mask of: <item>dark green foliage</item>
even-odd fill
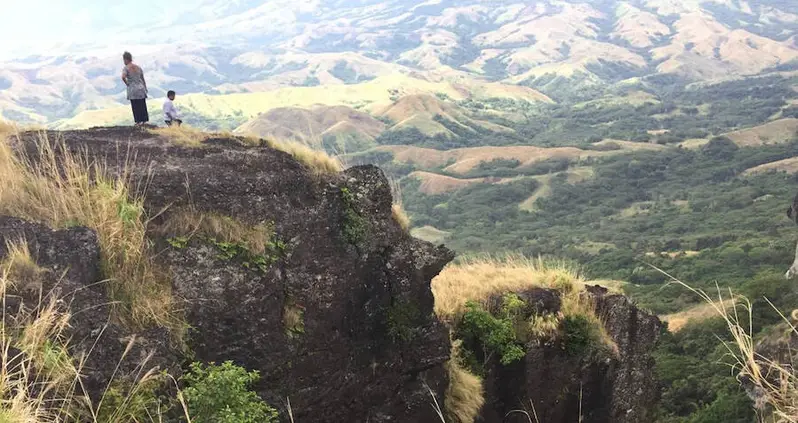
[[[340,189],[344,208],[343,212],[342,233],[345,240],[351,244],[356,245],[362,241],[367,234],[368,228],[368,223],[366,219],[361,216],[356,206],[356,200],[351,192],[348,188],[344,187]]]
[[[709,157],[719,159],[732,159],[739,148],[733,141],[726,137],[714,137],[707,144],[702,147],[701,151]]]
[[[760,272],[769,269],[779,270],[790,262],[794,245],[790,223],[780,210],[794,195],[794,178],[783,174],[767,174],[744,178],[736,177],[742,170],[764,163],[798,155],[798,143],[752,148],[722,148],[726,142],[719,140],[701,151],[674,149],[662,152],[641,152],[593,162],[594,179],[571,185],[563,178],[552,179],[550,196],[538,200],[536,213],[520,211],[517,205],[533,194],[539,184],[533,180],[504,184],[479,184],[448,194],[428,196],[417,192],[418,181],[408,180],[403,183],[404,203],[417,225],[430,225],[453,233],[446,243],[461,252],[499,251],[516,250],[532,256],[541,254],[573,259],[585,264],[590,277],[630,281],[643,286],[630,288],[630,293],[646,307],[661,313],[673,312],[698,301],[675,286],[662,288],[665,277],[643,263],[651,263],[699,287],[711,288],[718,279],[731,286],[739,286]],[[649,252],[699,250],[699,255],[675,259],[644,255]],[[638,207],[643,211],[635,215],[622,215],[622,211],[640,202],[649,202]],[[608,248],[589,250],[581,248],[586,241],[607,244]]]
[[[329,71],[331,75],[347,84],[355,84],[373,79],[375,78],[371,76],[361,75],[350,67],[347,62],[342,60],[337,62],[335,66]]]
[[[575,140],[582,140],[584,145],[590,137],[648,141],[648,130],[668,129],[671,133],[658,139],[663,145],[699,135],[719,134],[743,127],[761,124],[780,111],[786,99],[798,97],[789,87],[795,83],[795,78],[773,77],[727,82],[692,89],[685,79],[668,75],[656,75],[645,78],[645,83],[637,86],[619,86],[590,84],[584,75],[570,78],[552,75],[540,77],[527,83],[558,101],[557,105],[531,106],[521,110],[516,107],[508,107],[504,110],[523,113],[527,121],[514,125],[521,136],[519,143],[548,146],[581,144]],[[625,96],[631,90],[642,90],[655,95],[658,101],[640,105],[620,101],[607,104],[595,103],[581,103],[603,97]],[[708,107],[703,115],[698,106]]]
[[[255,254],[243,243],[219,241],[215,239],[208,239],[216,247],[219,252],[218,257],[223,260],[235,260],[240,261],[243,266],[247,268],[253,268],[265,273],[284,253],[286,247],[285,243],[280,240],[272,240],[269,245],[265,254]]]
[[[595,329],[593,324],[586,316],[578,315],[567,316],[561,321],[561,326],[563,334],[563,347],[568,354],[574,356],[581,356],[586,354],[595,342]]]
[[[676,334],[663,331],[659,346],[655,353],[656,363],[656,371],[662,390],[658,421],[667,422],[733,422],[746,423],[753,422],[753,410],[750,402],[731,371],[730,360],[725,346],[721,345],[721,341],[728,341],[728,331],[723,320],[716,318],[697,324],[689,325]]]
[[[535,213],[520,212],[518,204],[530,196],[538,185],[533,181],[502,185],[478,184],[452,193],[430,196],[418,193],[418,181],[403,182],[404,203],[416,223],[452,232],[446,243],[460,252],[515,251],[574,259],[584,264],[589,278],[606,278],[633,282],[625,289],[638,304],[657,313],[672,313],[700,304],[700,299],[675,284],[665,285],[669,278],[646,264],[652,264],[694,286],[712,292],[717,282],[754,301],[754,332],[758,332],[781,319],[763,298],[770,298],[782,312],[787,313],[798,305],[794,282],[784,280],[783,273],[792,261],[795,245],[795,225],[784,216],[783,209],[793,199],[797,178],[779,172],[742,177],[740,172],[760,164],[798,156],[798,143],[741,148],[724,138],[716,138],[699,150],[671,149],[659,152],[640,152],[588,162],[595,172],[593,179],[573,185],[554,177],[550,195],[538,201]],[[724,357],[727,352],[721,341],[728,331],[722,321],[711,321],[685,328],[676,335],[666,334],[656,354],[657,370],[662,390],[659,422],[752,422],[751,406]],[[576,355],[585,344],[585,326],[570,325],[572,341],[563,344]],[[480,349],[464,352],[464,357],[476,369],[484,357]],[[588,241],[609,245],[591,250],[581,248]],[[623,210],[636,205],[642,212],[623,216]],[[676,258],[646,254],[670,251]],[[697,256],[679,252],[697,250]]]
[[[258,381],[260,377],[257,371],[249,372],[229,361],[219,365],[211,364],[207,366],[200,363],[192,363],[189,371],[180,379],[185,385],[183,391],[193,423],[260,423],[277,422],[278,414],[276,410],[264,402],[256,393],[251,390],[251,386]]]
[[[176,237],[168,238],[167,241],[171,246],[178,249],[182,249],[186,247],[188,245],[189,239],[190,238],[184,237],[178,237],[180,236]]]
[[[395,342],[401,341],[405,343],[410,342],[413,338],[415,330],[422,316],[421,312],[416,305],[405,301],[395,301],[388,309],[386,315],[386,323],[388,334]]]
[[[464,346],[475,354],[478,353],[472,349],[478,345],[483,348],[479,355],[485,362],[494,354],[498,355],[500,363],[507,365],[522,359],[526,353],[517,338],[514,327],[514,323],[510,315],[513,308],[505,306],[503,316],[497,317],[485,310],[477,303],[469,301],[466,305],[466,311],[458,325],[456,335],[464,341]]]

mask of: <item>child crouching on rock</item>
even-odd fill
[[[175,124],[179,127],[182,123],[183,120],[179,119],[179,115],[177,110],[173,103],[176,95],[174,91],[170,90],[167,94],[167,99],[164,103],[163,108],[165,122],[167,126],[171,126]]]

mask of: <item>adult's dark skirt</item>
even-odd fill
[[[146,103],[146,99],[134,99],[130,100],[134,117],[135,123],[144,123],[149,121],[149,117]]]

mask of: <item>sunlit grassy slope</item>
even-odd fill
[[[536,102],[552,102],[548,97],[530,88],[469,80],[458,83],[429,81],[410,77],[406,75],[397,74],[378,78],[365,83],[350,85],[326,85],[311,87],[292,87],[263,92],[218,95],[192,94],[178,97],[177,104],[181,108],[211,119],[233,116],[249,119],[275,108],[292,106],[299,107],[308,107],[316,104],[331,105],[343,105],[371,111],[386,107],[402,96],[414,94],[425,94],[444,95],[453,100],[461,100],[467,98],[485,99],[490,98],[506,98]],[[125,123],[130,120],[130,110],[127,105],[101,110],[84,111],[72,118],[60,122],[55,125],[58,129],[69,129]],[[160,107],[161,99],[153,99],[153,105]]]

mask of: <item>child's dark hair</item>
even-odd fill
[[[123,54],[123,59],[128,61],[132,61],[132,56],[130,52],[125,51]]]
[[[171,97],[175,95],[176,94],[175,91],[171,90],[170,89],[167,93],[167,97]]]

